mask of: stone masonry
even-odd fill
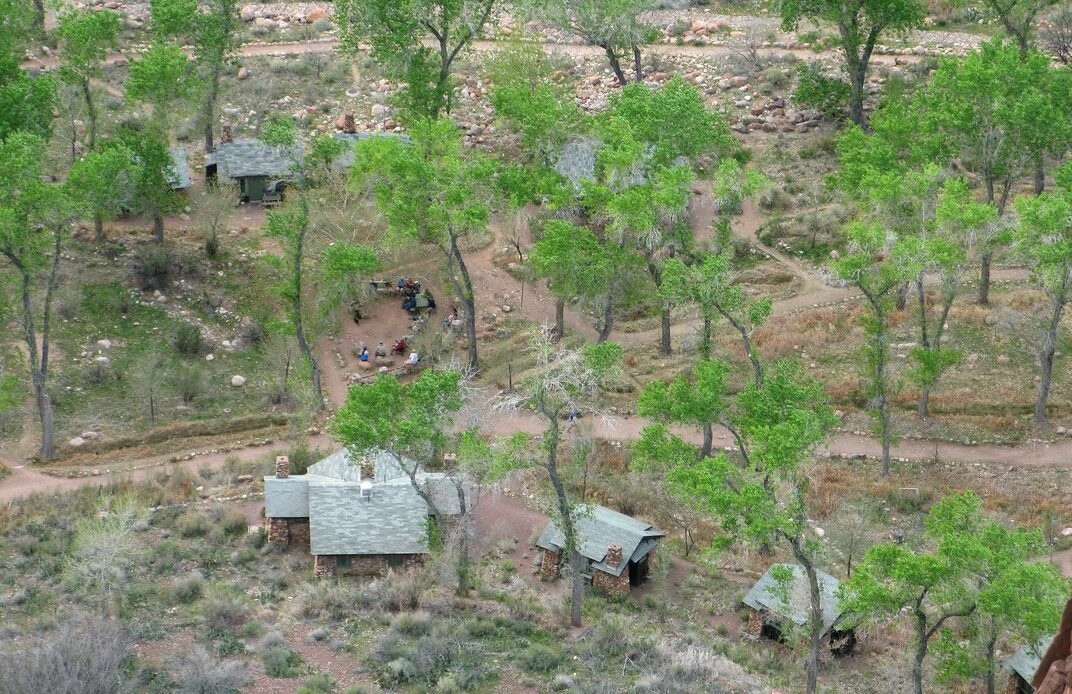
[[[319,578],[334,576],[336,572],[336,559],[334,555],[314,555],[314,577]]]
[[[276,477],[279,479],[284,479],[289,477],[289,458],[286,456],[278,456],[276,459]]]
[[[761,637],[765,621],[763,615],[760,611],[752,609],[749,614],[746,630],[748,634],[755,638]]]
[[[284,546],[288,546],[290,541],[288,518],[267,518],[267,539],[271,542]]]
[[[592,585],[608,595],[623,595],[629,593],[629,575],[627,570],[623,570],[618,577],[600,569],[594,569],[592,576]],[[608,567],[617,568],[623,560],[622,554],[623,550],[619,544],[612,544],[608,546],[604,562]]]
[[[544,578],[548,580],[555,580],[560,574],[561,552],[543,549],[540,561],[540,571]]]

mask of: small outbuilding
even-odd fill
[[[761,578],[748,592],[743,601],[750,610],[747,629],[752,636],[780,639],[789,628],[807,627],[811,602],[807,578],[801,566],[794,564],[776,564],[771,566]],[[822,609],[824,635],[829,635],[831,651],[837,654],[846,654],[851,652],[855,644],[855,636],[851,628],[843,631],[834,628],[841,614],[837,593],[839,585],[838,579],[822,571],[816,571],[821,595],[820,604]],[[791,576],[788,591],[775,575],[782,571],[789,571]]]
[[[1042,656],[1045,652],[1051,640],[1049,636],[1032,646],[1025,646],[1000,662],[1001,667],[1009,673],[1005,694],[1034,694],[1035,690],[1032,681],[1040,665]]]
[[[236,184],[239,191],[239,202],[252,203],[264,203],[266,196],[273,197],[273,191],[283,189],[279,182],[287,180],[292,172],[293,162],[302,156],[301,150],[275,146],[256,139],[239,139],[229,142],[220,142],[215,152],[207,154],[205,158],[205,174],[207,180],[217,179],[222,182]]]
[[[623,594],[647,580],[651,555],[659,540],[666,534],[648,523],[599,505],[585,507],[578,515],[575,521],[579,537],[580,553],[586,562],[585,571],[590,572],[591,584],[609,594]],[[565,536],[553,520],[545,527],[536,544],[541,551],[540,570],[546,579],[558,578],[563,561]]]

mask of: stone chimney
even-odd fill
[[[362,479],[374,480],[375,476],[375,464],[373,460],[369,458],[363,458],[360,463],[360,470]]]
[[[276,478],[280,479],[289,478],[289,458],[286,456],[278,456],[276,459]]]
[[[614,568],[618,567],[622,560],[623,550],[619,544],[612,544],[608,546],[604,559],[604,563],[609,567]]]
[[[219,140],[220,143],[233,143],[233,135],[232,126],[229,124],[222,124]]]

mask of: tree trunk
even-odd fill
[[[989,304],[989,295],[991,279],[991,269],[992,253],[988,251],[983,253],[980,259],[981,269],[981,274],[980,283],[977,300],[977,304],[985,306]]]
[[[628,81],[625,76],[620,64],[619,58],[613,49],[609,44],[603,46],[613,73],[618,80],[620,86],[624,86]]]
[[[469,574],[470,570],[469,543],[469,527],[471,520],[469,512],[467,508],[464,488],[460,482],[456,480],[455,485],[460,511],[460,522],[458,526],[459,537],[458,542],[458,554],[456,571],[457,583],[457,594],[463,596],[468,595],[470,588]]]
[[[700,452],[702,458],[706,458],[710,456],[713,445],[713,427],[712,423],[708,422],[703,425],[703,439]]]
[[[583,622],[581,612],[584,586],[582,572],[583,559],[579,551],[578,540],[567,493],[557,468],[557,449],[560,438],[560,431],[558,413],[541,403],[541,411],[548,420],[549,426],[546,436],[547,458],[546,468],[555,491],[566,548],[570,553],[570,563],[573,583],[571,594],[570,616],[571,624],[577,628]]]
[[[597,342],[602,343],[608,340],[613,328],[614,319],[613,312],[613,301],[608,297],[606,300],[603,312],[602,321],[597,332]]]
[[[203,117],[204,121],[205,152],[208,153],[214,152],[214,123],[218,93],[221,66],[217,65],[213,67],[205,97]]]
[[[928,649],[929,640],[926,634],[926,628],[925,617],[917,616],[917,647],[914,656],[912,671],[913,694],[923,694],[923,665]]]
[[[88,123],[87,134],[87,151],[91,151],[95,149],[95,145],[97,126],[97,120],[98,116],[92,95],[90,81],[86,78],[82,83],[82,90],[86,105]]]
[[[1064,306],[1064,296],[1063,292],[1053,299],[1053,307],[1050,321],[1044,336],[1044,341],[1039,355],[1040,363],[1040,383],[1034,413],[1034,422],[1039,425],[1047,421],[1046,410],[1048,397],[1052,383],[1052,372],[1055,354],[1057,334]]]
[[[163,216],[159,213],[153,213],[153,225],[154,241],[159,244],[162,244],[164,240],[164,221]]]
[[[926,386],[921,388],[919,395],[918,410],[918,415],[922,420],[926,420],[929,415],[929,403],[930,387]]]
[[[903,282],[899,288],[896,297],[895,304],[896,310],[903,310],[907,307],[907,302],[910,286],[908,282]]]
[[[454,234],[450,232],[449,239],[449,265],[456,263],[461,278],[459,282],[451,271],[452,281],[459,299],[464,305],[466,309],[465,324],[467,339],[468,370],[473,371],[477,370],[478,362],[475,300],[472,285],[471,278]]]
[[[308,219],[304,212],[306,208],[305,197],[305,191],[301,190],[303,217],[302,225],[297,236],[293,270],[295,275],[292,280],[294,297],[293,304],[295,331],[300,353],[310,363],[311,377],[316,404],[315,409],[319,412],[324,408],[320,369],[307,338],[304,327],[302,300],[302,288],[304,245],[307,229]]]
[[[633,44],[632,49],[634,64],[635,79],[637,83],[643,82],[643,75],[641,53],[639,46]]]
[[[565,299],[560,298],[555,301],[555,339],[559,340],[563,338],[565,333],[564,317]]]
[[[995,619],[992,615],[990,619],[989,630],[989,636],[986,645],[986,652],[987,672],[986,676],[987,694],[996,694],[995,671],[995,650],[997,638],[997,631]]]
[[[105,241],[105,236],[103,226],[103,220],[101,214],[96,214],[94,217],[94,231],[95,241],[99,243]]]
[[[1040,157],[1036,164],[1034,175],[1034,191],[1035,195],[1041,195],[1045,190],[1045,164],[1042,158]]]
[[[664,356],[668,356],[672,353],[671,346],[671,312],[669,307],[664,307],[661,316],[661,329],[660,354]]]
[[[703,319],[699,349],[699,355],[700,359],[710,359],[712,337],[712,320],[710,316],[705,313]]]
[[[33,0],[33,25],[36,30],[43,33],[45,29],[45,20],[46,14],[45,9],[44,0]]]
[[[807,679],[806,694],[814,694],[817,690],[817,678],[819,667],[823,633],[823,615],[821,603],[821,594],[816,570],[812,562],[805,553],[798,542],[791,540],[790,545],[798,562],[804,570],[809,589],[809,652],[806,665]]]
[[[853,122],[862,127],[864,126],[863,104],[864,98],[864,82],[866,74],[866,66],[856,61],[850,61],[850,88],[851,86],[849,117]]]

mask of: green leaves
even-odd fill
[[[152,106],[154,119],[159,129],[166,134],[170,117],[169,110],[174,103],[184,100],[193,94],[198,84],[192,70],[192,65],[186,54],[179,45],[172,43],[154,42],[141,57],[130,64],[129,75],[125,84],[127,99],[147,102]]]
[[[729,368],[723,361],[703,359],[694,366],[691,380],[681,375],[668,383],[655,380],[646,384],[637,401],[637,414],[667,422],[686,424],[699,427],[716,422],[727,409],[724,393]]]
[[[354,275],[367,276],[379,269],[380,265],[376,252],[372,249],[358,244],[339,242],[328,245],[324,252],[321,263],[325,274],[328,279],[338,279]]]
[[[126,208],[132,207],[135,188],[139,174],[134,152],[121,143],[102,143],[102,148],[90,152],[74,163],[68,174],[65,186],[87,216],[111,219],[116,217]]]
[[[60,40],[61,75],[66,80],[80,84],[101,73],[101,63],[107,56],[108,50],[116,48],[120,25],[119,14],[108,10],[94,11],[84,10],[80,11],[70,10],[61,15],[56,33]]]

